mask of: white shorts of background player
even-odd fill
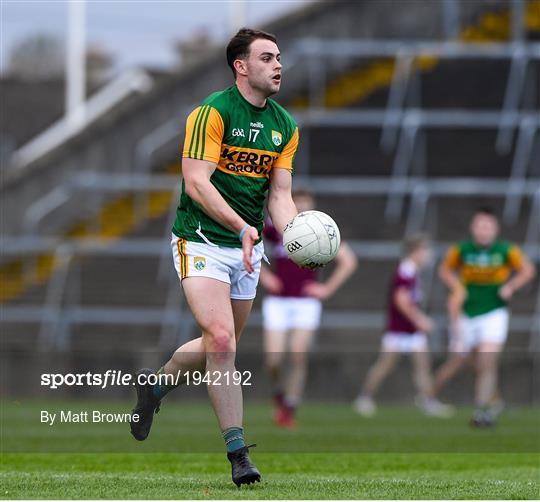
[[[406,333],[388,332],[383,335],[381,350],[385,352],[411,353],[416,352],[424,352],[428,351],[428,343],[426,334],[420,332],[412,333]]]
[[[465,316],[461,316],[459,323],[450,339],[450,350],[453,352],[470,352],[482,344],[487,343],[504,345],[508,336],[509,316],[508,308],[502,307],[484,314],[472,317]]]
[[[289,297],[267,296],[263,301],[262,309],[263,315],[263,322],[265,330],[281,331],[285,331],[293,329],[300,329],[313,331],[319,328],[322,308],[321,302],[315,298],[301,297]]]

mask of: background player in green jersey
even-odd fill
[[[154,413],[158,411],[161,400],[174,386],[168,377],[180,375],[179,384],[186,372],[200,370],[210,376],[207,387],[227,448],[227,455],[232,465],[232,479],[238,486],[260,480],[260,473],[249,458],[243,432],[243,410],[241,385],[226,384],[224,378],[215,386],[213,378],[235,372],[236,346],[250,312],[257,285],[261,260],[264,254],[260,236],[263,225],[263,209],[268,190],[268,211],[276,227],[281,230],[297,213],[291,194],[293,160],[298,144],[298,128],[289,114],[269,97],[279,91],[281,80],[280,54],[274,35],[243,28],[231,40],[227,48],[227,60],[235,77],[236,85],[211,95],[188,116],[182,163],[183,176],[182,193],[173,229],[172,246],[174,261],[188,303],[203,335],[183,345],[157,373],[161,380],[157,385],[137,383],[138,402],[132,413],[140,418],[131,422],[131,432],[137,440],[145,440],[149,433]],[[153,373],[146,369],[138,373],[139,378]]]
[[[493,211],[488,208],[480,208],[473,216],[470,229],[472,239],[461,242],[451,247],[439,270],[440,277],[449,288],[448,311],[450,319],[450,349],[453,354],[448,361],[439,368],[436,377],[436,388],[439,392],[447,381],[459,371],[471,353],[475,354],[476,383],[475,400],[477,408],[471,421],[472,425],[480,427],[494,425],[499,405],[492,406],[498,394],[497,385],[499,357],[507,337],[509,318],[507,305],[516,291],[532,280],[535,274],[534,266],[516,245],[498,239],[499,223]]]

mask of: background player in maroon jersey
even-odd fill
[[[262,266],[260,281],[269,294],[263,301],[264,335],[264,347],[266,354],[266,364],[273,385],[274,401],[276,408],[274,420],[277,425],[289,428],[295,426],[295,411],[302,397],[307,373],[307,354],[313,340],[315,332],[319,326],[321,314],[321,301],[331,297],[353,273],[357,266],[357,259],[348,245],[342,242],[336,258],[336,266],[329,278],[323,282],[317,282],[318,271],[301,268],[289,259],[282,245],[282,236],[272,225],[267,223],[263,234],[269,242],[273,244],[272,269]],[[305,190],[293,192],[293,200],[299,212],[314,209],[315,202],[311,193]],[[286,351],[290,352],[290,364],[288,374],[284,374],[283,367]]]
[[[450,416],[452,408],[439,402],[434,397],[433,381],[431,371],[427,334],[433,330],[434,324],[431,318],[419,308],[422,298],[419,274],[420,270],[432,261],[432,251],[428,235],[418,234],[406,239],[404,243],[404,256],[395,271],[391,281],[388,303],[387,328],[382,340],[381,352],[375,364],[370,368],[361,393],[353,404],[357,412],[365,416],[373,416],[376,411],[374,395],[384,380],[394,368],[402,353],[410,354],[413,362],[413,377],[418,393],[417,403],[427,414],[435,416]]]

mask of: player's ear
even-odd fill
[[[247,75],[247,68],[246,61],[245,61],[241,59],[236,59],[233,63],[234,68],[237,74],[239,74],[245,76]]]

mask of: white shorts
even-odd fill
[[[188,277],[209,277],[230,284],[231,288],[230,296],[232,299],[247,300],[254,299],[259,278],[262,258],[264,254],[264,249],[262,241],[254,247],[252,257],[254,272],[249,274],[243,264],[241,248],[233,248],[188,241],[173,234],[171,244],[175,268],[181,281]]]
[[[418,332],[413,334],[407,333],[402,333],[388,332],[383,335],[382,342],[382,352],[414,353],[412,352],[424,352],[428,350],[428,343],[426,334]]]
[[[509,313],[507,308],[503,307],[481,315],[473,317],[462,316],[459,321],[456,332],[450,337],[450,351],[455,352],[469,352],[484,343],[491,343],[503,345],[506,341],[508,333],[509,317]]]
[[[320,301],[314,298],[308,298],[267,296],[263,301],[262,308],[264,329],[269,330],[284,331],[292,329],[302,329],[314,331],[319,327],[320,323],[322,306]]]

